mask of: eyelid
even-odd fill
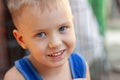
[[[46,33],[44,32],[40,32],[36,34],[38,38],[39,37],[41,38],[46,37]],[[43,36],[43,34],[44,34],[44,35]]]
[[[62,32],[67,30],[69,27],[70,26],[61,26],[59,29],[59,31],[62,31]],[[62,29],[63,29],[64,30],[62,30]]]

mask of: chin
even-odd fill
[[[68,59],[64,59],[64,60],[57,62],[51,64],[51,69],[52,67],[56,68],[64,66],[67,61],[68,61]]]

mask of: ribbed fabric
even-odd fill
[[[79,54],[74,53],[70,56],[69,61],[69,62],[72,74],[73,79],[80,78],[86,78],[86,62],[83,57]]]
[[[16,67],[23,76],[24,76],[25,80],[44,80],[42,78],[34,67],[31,63],[27,57],[25,57],[15,62],[15,65]]]
[[[25,80],[43,80],[39,73],[37,71],[31,63],[27,57],[25,57],[15,62],[15,65],[19,72],[24,76]],[[74,53],[72,53],[69,58],[69,63],[72,75],[73,79],[80,78],[85,78],[86,76],[86,63],[84,59],[81,55]]]

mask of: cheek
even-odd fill
[[[73,51],[75,47],[76,41],[76,39],[74,33],[69,33],[69,35],[65,36],[65,38],[66,44],[70,51]]]
[[[36,54],[40,54],[44,52],[45,52],[46,48],[46,44],[45,43],[38,40],[34,40],[34,42],[32,39],[30,42],[29,40],[28,49],[29,49],[31,53]]]
[[[45,53],[45,48],[42,47],[45,47],[40,45],[42,44],[34,44],[34,46],[31,46],[29,49],[31,53],[31,57],[32,55],[38,62],[41,58],[42,60],[46,57],[44,57]]]
[[[75,36],[74,36],[70,38],[69,41],[69,45],[72,50],[75,48],[76,41]]]

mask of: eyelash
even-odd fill
[[[38,37],[42,37],[41,38],[46,36],[46,33],[45,32],[41,32],[37,34]],[[44,34],[44,35],[43,36],[43,34]]]
[[[68,28],[68,26],[63,26],[59,28],[59,31],[62,32],[66,31]]]
[[[68,28],[68,26],[63,26],[59,28],[59,32],[65,32]],[[45,32],[41,32],[36,35],[41,38],[42,38],[46,37],[46,33]]]

